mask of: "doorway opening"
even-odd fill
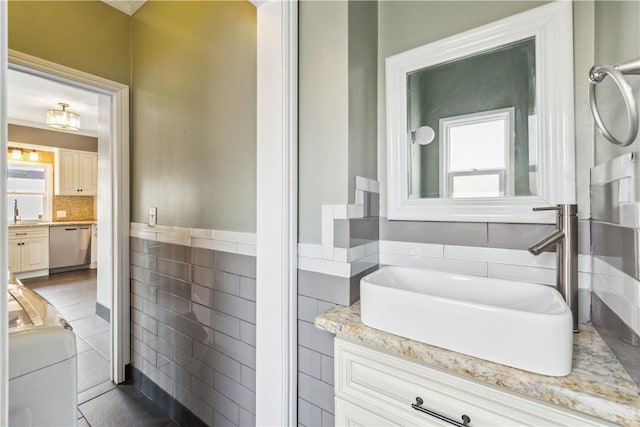
[[[94,205],[98,226],[91,237],[97,237],[96,255],[98,270],[81,270],[65,272],[63,267],[57,277],[51,276],[50,285],[60,278],[85,290],[87,294],[94,293],[99,320],[108,319],[109,333],[105,335],[94,334],[94,349],[100,348],[109,361],[108,378],[111,382],[120,383],[125,381],[125,367],[130,361],[129,334],[129,143],[129,90],[128,86],[17,52],[9,50],[8,61],[8,70],[58,83],[93,94],[97,101],[97,187]],[[84,327],[91,329],[90,321],[99,321],[88,317],[87,321],[78,326],[78,336]],[[83,342],[91,341],[90,333],[81,338]],[[96,291],[89,291],[92,280]],[[80,342],[78,346],[79,353],[84,344]],[[56,211],[50,215],[62,214]]]

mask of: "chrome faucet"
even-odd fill
[[[18,202],[17,199],[14,199],[14,207],[13,211],[14,215],[13,216],[13,221],[16,225],[19,218]]]
[[[577,205],[573,204],[560,204],[555,207],[549,207],[533,208],[534,211],[554,210],[558,212],[556,220],[557,229],[532,246],[528,249],[533,255],[538,255],[553,245],[556,245],[557,253],[556,286],[572,313],[573,321],[573,329],[574,333],[578,333],[578,293],[577,242]]]

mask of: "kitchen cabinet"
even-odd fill
[[[55,195],[66,195],[95,196],[97,193],[97,182],[98,158],[97,153],[71,150],[57,149],[55,155],[54,167],[55,183]]]
[[[472,380],[433,366],[417,363],[394,354],[340,338],[335,338],[335,388],[336,408],[335,419],[336,425],[375,425],[472,426],[530,426],[543,425],[566,426],[614,426],[615,424],[545,402],[528,398],[524,396]],[[421,412],[416,406],[427,410]]]
[[[49,265],[49,227],[19,227],[19,228],[9,228],[8,245],[8,253],[9,271],[13,273],[27,272],[48,269]]]

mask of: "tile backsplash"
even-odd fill
[[[52,220],[53,222],[96,220],[96,216],[94,198],[93,196],[53,196],[52,209]],[[60,218],[56,217],[56,212],[61,210],[66,212],[66,217]]]
[[[592,318],[594,326],[635,382],[640,385],[640,223],[640,166],[636,153],[628,153],[590,169],[591,183],[590,187],[592,220],[591,225],[591,233],[593,260],[593,295]]]

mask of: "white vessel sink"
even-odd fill
[[[571,313],[561,296],[554,288],[543,285],[421,269],[389,266],[376,271],[361,279],[361,319],[365,325],[414,340],[528,371],[553,376],[565,376],[571,372],[573,334]]]

